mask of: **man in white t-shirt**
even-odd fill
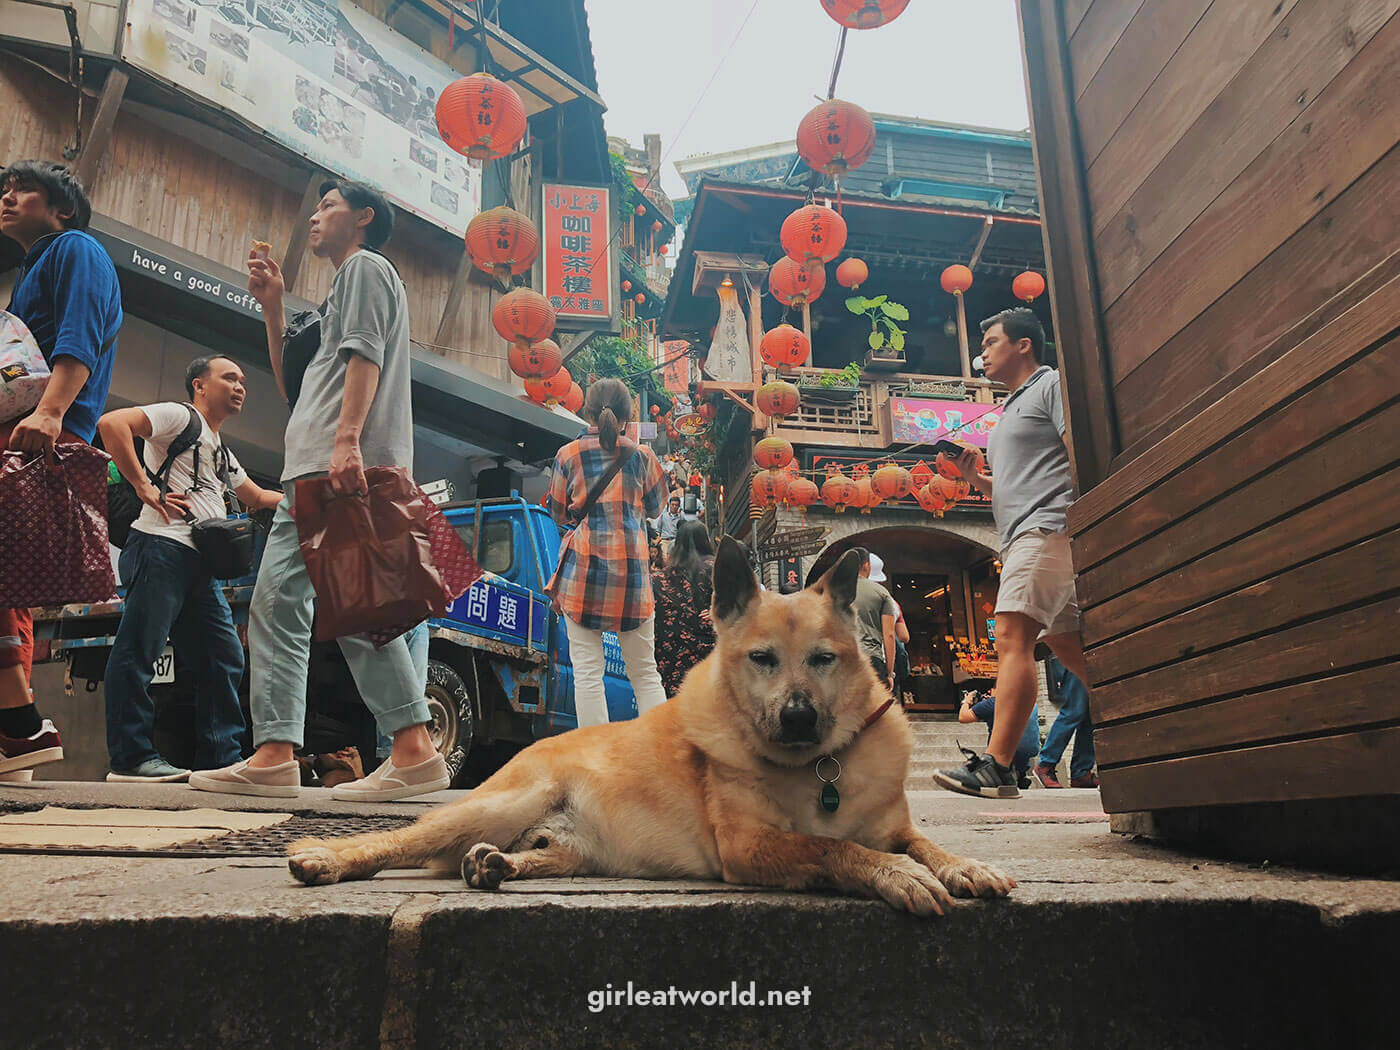
[[[231,358],[199,357],[188,367],[185,382],[191,405],[170,402],[113,411],[102,416],[98,424],[105,448],[144,504],[119,559],[120,576],[127,590],[123,612],[105,674],[110,781],[165,782],[184,780],[190,773],[165,761],[153,744],[154,706],[149,692],[156,661],[169,640],[197,683],[195,766],[214,769],[241,758],[244,722],[237,694],[245,659],[220,582],[212,578],[192,538],[192,523],[226,517],[224,475],[241,502],[253,509],[275,508],[283,494],[258,487],[224,446],[218,432],[225,421],[242,410],[245,396],[244,373]],[[200,432],[193,445],[173,458],[163,487],[152,480],[161,471],[173,443],[195,422]],[[143,464],[135,448],[135,437],[144,439]]]

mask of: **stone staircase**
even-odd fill
[[[908,717],[915,734],[915,742],[907,783],[908,788],[921,789],[932,787],[931,774],[938,770],[959,765],[967,760],[958,748],[958,744],[980,752],[986,748],[987,730],[985,723],[960,724],[954,715],[910,713]],[[1042,703],[1039,707],[1042,739],[1047,728],[1045,721],[1047,714],[1052,721],[1056,710]],[[1042,789],[1039,781],[1031,777],[1031,788]]]

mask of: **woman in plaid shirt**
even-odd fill
[[[564,618],[574,672],[575,710],[579,727],[609,722],[604,686],[603,631],[616,631],[640,715],[666,700],[654,655],[654,602],[649,568],[646,518],[659,515],[666,493],[664,472],[651,449],[618,438],[631,415],[631,395],[622,382],[605,378],[590,386],[582,414],[595,425],[557,453],[547,505],[553,518],[564,527],[576,526],[564,538],[558,567],[546,588]],[[625,457],[623,465],[582,520],[581,516],[590,490],[618,456]]]

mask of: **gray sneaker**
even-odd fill
[[[296,797],[300,791],[300,768],[296,760],[273,766],[252,768],[246,759],[223,769],[190,773],[189,786],[198,790],[223,793],[267,797]]]
[[[439,754],[424,762],[404,768],[395,767],[391,759],[386,759],[374,772],[362,779],[337,786],[331,790],[331,798],[340,801],[373,802],[391,801],[425,794],[446,789],[450,786],[450,776],[444,758]]]
[[[1002,765],[988,754],[979,754],[960,746],[960,750],[969,758],[964,766],[933,773],[933,779],[937,785],[948,790],[973,796],[997,799],[1013,799],[1021,797],[1017,784],[1017,774],[1011,767]]]
[[[186,781],[190,775],[190,770],[177,767],[162,758],[159,757],[145,761],[132,770],[113,770],[106,775],[107,782],[158,783],[174,783]]]

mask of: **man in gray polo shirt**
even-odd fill
[[[190,776],[190,786],[204,790],[279,797],[297,795],[301,776],[293,753],[303,742],[314,594],[301,553],[293,511],[295,480],[328,476],[335,492],[347,496],[367,494],[365,468],[382,465],[412,468],[413,445],[408,310],[404,286],[392,264],[378,251],[392,233],[393,211],[381,194],[361,184],[332,179],[321,187],[322,197],[310,221],[308,248],[334,264],[336,272],[323,314],[320,345],[305,370],[286,431],[284,472],[287,494],[274,517],[250,608],[249,643],[251,663],[250,702],[255,750],[250,759],[219,770]],[[385,801],[447,788],[451,779],[425,728],[430,721],[422,677],[403,635],[379,649],[366,637],[338,639],[364,703],[374,713],[380,733],[394,737],[391,755],[371,776],[332,788],[332,798],[354,801]],[[250,291],[263,307],[274,374],[283,396],[293,384],[284,373],[284,285],[278,264],[255,251],[249,258]]]
[[[990,474],[981,472],[976,451],[966,449],[956,462],[965,479],[992,498],[1001,551],[1002,569],[995,612],[998,667],[996,689],[998,714],[985,754],[971,756],[965,765],[933,774],[935,782],[949,790],[990,798],[1019,798],[1016,773],[1011,768],[1018,740],[1037,697],[1034,645],[1042,637],[1061,662],[1084,683],[1088,680],[1079,634],[1079,617],[1065,516],[1073,496],[1058,371],[1043,363],[1045,339],[1042,325],[1030,309],[1015,307],[982,321],[982,357],[987,377],[1013,390],[988,441]]]

